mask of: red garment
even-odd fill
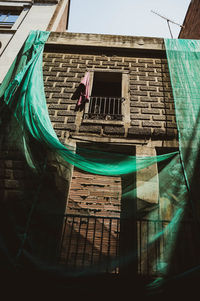
[[[84,88],[81,93],[79,99],[77,103],[78,106],[81,106],[83,102],[88,101],[89,101],[89,91],[90,93],[89,89],[90,91],[89,86],[90,76],[89,72],[87,72],[81,82],[81,83],[79,84],[84,86]]]

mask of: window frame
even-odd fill
[[[1,5],[2,2],[0,2],[0,10],[1,12],[5,11],[6,12],[10,11],[11,12],[18,12],[18,17],[14,23],[10,26],[5,26],[7,25],[0,24],[0,31],[3,32],[15,32],[18,28],[28,12],[31,6],[31,2],[30,4],[26,3],[18,3],[12,2],[6,3],[3,5]]]
[[[18,11],[19,13],[17,20],[16,20],[12,26],[8,26],[0,25],[0,40],[3,36],[3,38],[0,42],[0,58],[8,45],[19,27],[28,13],[30,9],[32,4],[30,3],[22,3],[8,2],[2,3],[0,0],[0,10],[1,12],[6,11]]]
[[[13,27],[19,17],[19,16],[21,12],[19,10],[15,10],[7,9],[9,10],[2,9],[2,10],[0,9],[0,19],[1,19],[2,16],[4,16],[3,20],[0,20],[0,27],[1,28],[9,28],[9,29]],[[13,21],[9,21],[9,18],[12,16],[17,18]],[[14,14],[11,13],[14,12]]]
[[[115,124],[122,125],[126,122],[130,123],[130,107],[129,86],[129,71],[125,70],[118,69],[112,70],[114,69],[105,70],[107,69],[87,69],[87,70],[90,74],[90,97],[91,95],[94,80],[94,76],[95,72],[112,73],[119,73],[122,75],[121,88],[121,98],[125,100],[122,101],[121,108],[122,120],[116,120],[92,119],[84,118],[84,114],[88,114],[89,110],[89,103],[88,101],[85,105],[84,113],[83,114],[82,123],[89,123],[110,124]]]

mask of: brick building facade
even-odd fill
[[[163,275],[159,264],[163,259],[163,248],[166,238],[164,234],[161,241],[149,244],[150,237],[167,224],[171,217],[171,207],[166,207],[159,195],[159,180],[158,171],[163,167],[156,164],[128,176],[116,177],[102,176],[88,173],[71,166],[60,171],[49,157],[44,174],[38,175],[32,172],[19,152],[5,140],[0,158],[1,170],[0,178],[2,206],[6,213],[11,209],[16,213],[22,229],[26,223],[31,205],[37,195],[38,201],[30,227],[30,236],[35,242],[32,252],[35,257],[49,264],[55,263],[76,271],[95,269],[115,278],[122,274],[131,278],[136,275],[152,280]],[[163,39],[138,37],[69,33],[51,33],[46,43],[43,58],[43,68],[44,84],[49,115],[53,126],[60,141],[74,148],[84,146],[101,151],[140,156],[155,156],[179,149],[173,96]],[[197,249],[186,249],[187,240],[182,240],[171,267],[172,273],[183,271],[188,264],[188,260],[176,261],[177,257],[182,258],[198,258]],[[74,94],[86,72],[90,73],[90,101],[80,110],[76,110],[77,99],[74,99]],[[125,198],[126,184],[131,186],[134,192],[131,201]],[[23,206],[22,190],[26,192],[27,204]],[[142,188],[144,184],[149,187],[147,194]],[[7,228],[9,223],[17,217],[8,217]],[[45,157],[45,150],[41,150],[40,156]],[[112,105],[107,109],[108,100]],[[23,209],[18,212],[18,205]],[[118,109],[114,109],[116,102]],[[99,89],[103,95],[98,94]],[[27,249],[32,247],[27,244]],[[15,246],[19,247],[19,241]]]
[[[64,143],[73,147],[80,146],[87,146],[100,150],[106,150],[110,152],[141,156],[153,156],[171,151],[178,148],[177,132],[173,99],[167,62],[164,46],[162,39],[87,34],[59,33],[51,33],[45,47],[43,62],[44,83],[48,109],[51,121],[59,139]],[[27,191],[30,203],[35,191],[39,191],[39,199],[42,200],[38,208],[39,215],[38,220],[45,214],[45,220],[57,214],[65,215],[63,229],[63,217],[58,221],[54,218],[51,222],[51,226],[43,229],[38,238],[39,249],[34,251],[45,261],[55,260],[57,244],[61,242],[59,259],[60,263],[78,268],[95,265],[110,258],[118,261],[117,267],[111,268],[109,263],[102,269],[118,275],[120,266],[119,257],[125,257],[131,252],[139,254],[137,262],[133,261],[129,266],[121,269],[128,273],[138,273],[145,276],[158,276],[158,270],[150,263],[155,261],[160,249],[155,245],[147,250],[148,240],[146,234],[149,230],[153,234],[153,226],[148,219],[148,207],[156,208],[156,219],[165,220],[169,218],[169,213],[164,210],[159,197],[159,181],[155,176],[158,170],[158,166],[149,167],[148,171],[139,171],[135,174],[130,175],[128,179],[121,177],[110,177],[93,175],[74,168],[69,168],[65,178],[61,178],[53,166],[49,164],[44,176],[38,177],[28,171],[20,155],[17,158],[15,149],[8,152],[4,143],[4,150],[1,154],[1,194],[3,200],[13,206],[21,199],[21,187]],[[103,116],[94,110],[89,112],[88,103],[83,110],[76,111],[77,100],[73,99],[73,95],[86,72],[90,73],[91,96],[95,86],[109,83],[110,88],[102,96],[105,105],[105,99],[117,99],[120,109],[116,112],[107,111]],[[136,188],[148,182],[151,187],[151,192],[146,195],[142,189],[137,189],[137,195],[134,202],[127,202],[123,200],[124,184],[125,180]],[[141,211],[146,220],[140,222],[138,218]],[[49,237],[55,237],[54,243],[48,244]],[[90,99],[100,99],[101,95],[94,96]],[[33,231],[38,231],[37,222]],[[139,250],[145,249],[144,254]],[[48,202],[47,211],[44,210]]]
[[[153,39],[147,38],[145,40],[128,37],[126,42],[126,37],[117,37],[119,43],[114,41],[117,39],[113,36],[104,36],[72,34],[69,33],[64,36],[62,42],[66,37],[66,47],[74,42],[74,46],[75,54],[73,51],[65,53],[51,53],[46,52],[44,56],[44,68],[45,84],[47,95],[47,101],[50,115],[55,128],[62,139],[67,139],[65,130],[70,131],[70,135],[75,133],[76,135],[95,134],[99,137],[118,137],[130,139],[135,139],[143,137],[150,139],[150,138],[172,140],[176,137],[177,132],[176,127],[172,93],[166,58],[164,52],[162,39]],[[126,112],[128,116],[125,115],[123,122],[97,121],[82,120],[83,113],[75,113],[75,103],[71,98],[77,86],[87,70],[94,72],[121,72],[124,76],[128,87],[124,88],[128,91],[122,91],[127,97]],[[84,40],[92,44],[92,38],[98,45],[93,47],[93,53],[84,49]],[[128,48],[128,44],[123,50],[122,43],[133,44],[132,49]],[[51,44],[53,39],[57,40],[52,34],[47,45]],[[144,43],[150,44],[148,49],[143,48]],[[100,47],[101,43],[105,43],[105,47]],[[56,48],[56,41],[52,43]],[[61,39],[58,35],[58,44]],[[82,39],[79,45],[75,46]],[[115,42],[117,46],[115,51]],[[155,49],[149,49],[155,46]],[[132,56],[131,49],[134,54]]]

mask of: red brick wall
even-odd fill
[[[111,177],[91,174],[75,169],[74,170],[71,183],[70,190],[67,207],[67,213],[71,214],[90,215],[110,217],[120,217],[121,197],[121,177]]]
[[[112,259],[117,258],[119,250],[120,213],[121,205],[121,177],[111,177],[91,174],[75,169],[74,168],[70,189],[66,211],[67,214],[73,214],[73,216],[67,218],[64,224],[63,235],[63,241],[61,251],[61,263],[74,266],[78,268],[92,264],[95,265],[101,264],[103,266],[99,267],[104,271],[107,270],[108,266],[104,267],[104,263],[108,263],[108,258]],[[110,272],[119,271],[111,268]],[[107,219],[110,218],[119,218],[117,219]],[[119,269],[119,262],[117,266]]]
[[[184,26],[184,28],[182,28],[180,33],[179,36],[180,39],[200,39],[200,1],[198,0],[192,0],[189,7],[183,24]]]

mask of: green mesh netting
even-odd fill
[[[117,155],[113,155],[94,152],[87,150],[79,149],[79,155],[72,151],[70,146],[66,147],[59,141],[53,128],[48,113],[43,85],[42,68],[42,58],[44,43],[50,33],[47,32],[32,32],[29,36],[23,48],[10,69],[1,87],[0,98],[4,93],[4,101],[15,116],[22,130],[24,151],[26,157],[31,167],[36,168],[30,146],[27,142],[27,132],[31,134],[36,140],[43,144],[61,157],[66,161],[86,171],[99,174],[108,175],[117,175],[130,173],[134,171],[148,166],[158,161],[162,161],[174,156],[174,153],[152,158],[145,158]]]
[[[199,183],[200,178],[199,163],[199,139],[200,129],[199,125],[200,109],[200,78],[199,74],[200,66],[200,40],[189,40],[165,39],[165,44],[174,99],[177,125],[178,129],[180,154],[181,163],[183,168],[183,173],[189,194],[187,206],[191,208],[191,217],[194,222],[197,233],[196,238],[190,239],[192,244],[197,244],[195,249],[199,250],[199,209]],[[193,269],[185,269],[185,273],[181,274],[178,279],[182,279],[182,277],[186,277],[188,283],[194,282],[193,289],[197,284],[197,280],[199,276],[199,264],[197,265],[193,264]]]
[[[192,98],[193,88],[188,94],[188,87],[194,83],[193,79],[197,77],[197,64],[198,58],[197,51],[191,52],[191,48],[195,43],[177,41],[165,40],[175,100],[177,120],[180,134],[182,160],[180,162],[179,153],[175,152],[153,157],[145,157],[131,156],[82,148],[73,149],[71,146],[62,144],[57,137],[52,126],[48,113],[43,85],[42,66],[42,55],[45,42],[49,36],[49,32],[32,31],[10,69],[0,89],[1,102],[0,107],[0,117],[1,125],[7,125],[9,138],[21,151],[25,156],[28,164],[32,170],[36,170],[35,179],[37,188],[35,192],[25,191],[18,204],[12,212],[15,230],[19,240],[12,253],[7,244],[4,249],[9,255],[9,265],[32,268],[45,271],[49,275],[53,273],[68,276],[86,275],[91,272],[89,268],[80,271],[67,269],[57,265],[53,262],[46,262],[42,256],[38,255],[42,239],[38,237],[38,232],[42,224],[50,230],[51,219],[41,217],[41,212],[51,212],[50,206],[57,212],[63,214],[63,208],[58,210],[59,201],[55,201],[55,194],[47,193],[48,189],[42,191],[45,182],[47,160],[43,158],[47,155],[60,163],[73,165],[85,172],[108,176],[119,176],[123,178],[122,202],[126,204],[135,203],[135,212],[130,214],[135,220],[141,211],[146,220],[149,224],[147,240],[140,248],[140,256],[149,256],[153,249],[159,250],[157,257],[151,255],[147,265],[150,270],[162,279],[183,272],[197,265],[196,261],[191,262],[193,256],[185,251],[185,265],[180,268],[174,268],[178,260],[179,254],[183,255],[182,251],[188,244],[180,235],[184,225],[183,221],[189,217],[193,218],[195,199],[192,188],[195,181],[191,180],[191,176],[195,178],[191,169],[196,169],[198,156],[194,158],[191,151],[191,145],[182,141],[191,141],[196,153],[198,143],[189,138],[193,137],[198,134],[197,127],[198,116],[192,113],[192,122],[188,119],[191,114],[187,107],[182,118],[183,103],[188,102],[194,110],[192,103],[196,101],[198,87]],[[153,175],[146,181],[142,181],[136,185],[136,179],[139,172],[149,173],[149,168],[156,166]],[[189,219],[190,239],[195,236],[194,250],[199,246],[198,232]],[[135,261],[138,255],[138,249],[131,253],[126,254],[125,265]],[[142,209],[138,205],[146,202],[141,198],[148,195],[148,212]],[[149,287],[150,292],[154,291],[154,286],[162,285],[163,281],[155,283]],[[191,128],[185,132],[181,130],[181,123],[185,131],[185,125],[191,124]],[[102,269],[97,265],[91,270],[96,273]],[[152,206],[151,195],[154,200],[157,194],[157,202]],[[186,163],[193,161],[187,171]],[[147,232],[144,225],[141,234]],[[43,197],[42,202],[38,196],[40,193]],[[116,264],[115,259],[112,263],[113,268]],[[190,196],[186,182],[190,187]],[[183,153],[183,145],[187,152]],[[50,243],[54,244],[52,236]],[[192,74],[187,77],[189,70]],[[25,223],[19,219],[20,215]],[[193,86],[197,87],[198,81]],[[195,106],[195,112],[199,110]],[[160,168],[156,169],[157,163]],[[46,236],[50,239],[48,232]],[[176,65],[179,69],[174,69]],[[60,223],[62,228],[62,219]]]
[[[200,112],[200,95],[199,91],[200,87],[200,79],[199,75],[200,65],[200,42],[197,40],[176,40],[166,39],[165,44],[169,66],[170,73],[173,90],[174,99],[176,111],[176,115],[179,137],[181,157],[184,167],[185,176],[189,187],[192,188],[194,179],[199,180],[199,171],[197,167],[199,166],[199,152]]]

